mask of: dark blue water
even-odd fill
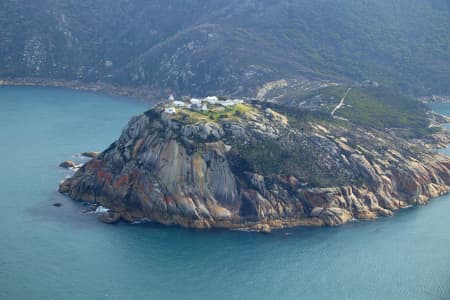
[[[404,210],[392,218],[380,219],[374,222],[359,222],[336,228],[301,228],[275,232],[269,235],[224,231],[197,231],[151,225],[106,225],[98,222],[93,215],[84,214],[82,206],[56,193],[59,181],[69,174],[56,166],[62,161],[71,158],[78,159],[77,152],[105,149],[117,136],[131,115],[144,111],[150,104],[102,95],[47,88],[0,87],[0,299],[409,299],[450,299],[450,197],[437,198],[428,206]],[[450,105],[439,106],[439,111],[450,113]],[[63,202],[62,208],[52,207],[53,202]]]

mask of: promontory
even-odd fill
[[[345,87],[326,87],[290,101],[281,97],[276,101],[230,99],[214,97],[167,101],[130,120],[117,141],[85,164],[71,177],[60,184],[59,191],[76,200],[101,205],[109,209],[116,217],[128,222],[147,221],[193,228],[229,228],[257,230],[306,225],[340,225],[355,219],[365,220],[393,215],[396,210],[413,205],[423,205],[431,198],[447,193],[450,182],[450,159],[434,149],[447,143],[446,132],[435,125],[444,120],[417,101],[396,96],[379,88]]]

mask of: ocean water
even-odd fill
[[[222,230],[200,231],[154,225],[102,224],[93,215],[83,213],[83,206],[57,194],[58,182],[71,173],[57,167],[60,162],[71,158],[77,159],[80,152],[104,149],[117,137],[130,116],[145,111],[151,104],[127,99],[62,89],[19,87],[0,87],[0,299],[359,299],[450,299],[450,196],[436,198],[428,206],[403,210],[393,218],[384,218],[370,222],[356,222],[337,228],[300,228],[276,231],[269,235]],[[450,114],[450,105],[442,105],[434,109]],[[59,208],[52,206],[57,201],[64,205]]]

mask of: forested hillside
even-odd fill
[[[156,0],[152,1],[136,0],[0,0],[0,78],[19,78],[30,77],[110,83],[133,88],[139,87],[153,91],[156,96],[171,92],[194,95],[220,94],[254,95],[256,88],[267,82],[282,79],[297,79],[315,81],[327,80],[349,83],[370,79],[392,88],[415,95],[450,94],[450,56],[449,42],[450,32],[450,8],[447,0],[264,0]]]

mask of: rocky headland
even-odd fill
[[[166,105],[159,105],[143,114],[132,118],[118,139],[107,149],[82,166],[73,176],[60,184],[59,191],[75,200],[101,205],[110,209],[109,222],[123,220],[128,222],[147,221],[193,228],[237,228],[264,231],[276,228],[306,225],[323,226],[336,226],[355,219],[370,220],[382,216],[392,216],[397,209],[425,204],[432,198],[447,193],[450,182],[450,158],[432,150],[439,142],[442,147],[449,141],[446,131],[417,138],[401,137],[397,132],[361,126],[350,121],[337,120],[326,114],[256,102],[224,107],[208,104],[208,110],[194,110],[183,107],[169,112]]]

